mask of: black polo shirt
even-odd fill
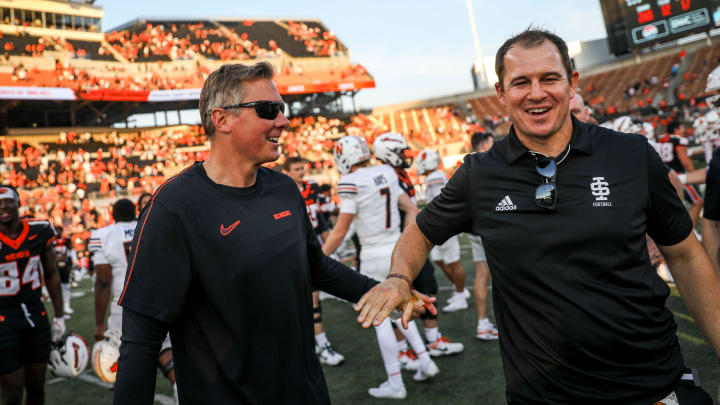
[[[659,245],[672,245],[682,241],[692,232],[691,220],[669,181],[662,162],[643,136],[618,133],[598,126],[583,124],[573,118],[573,132],[568,157],[557,166],[557,208],[551,212],[535,205],[535,189],[543,180],[535,170],[536,162],[511,129],[509,135],[486,153],[469,154],[441,193],[417,217],[417,225],[429,240],[438,245],[462,231],[482,236],[492,277],[494,309],[500,332],[500,345],[511,404],[538,403],[573,404],[601,402],[646,405],[670,393],[684,369],[672,313],[663,306],[670,290],[650,265],[646,244],[646,231]]]
[[[708,167],[706,177],[706,190],[704,198],[703,211],[703,217],[711,220],[720,221],[720,148],[717,148],[713,153],[711,160]]]
[[[169,324],[180,403],[187,404],[328,404],[329,398],[322,370],[315,353],[311,293],[316,288],[353,302],[377,283],[324,255],[310,223],[304,201],[296,184],[286,175],[263,168],[258,169],[256,185],[248,188],[233,188],[214,183],[207,175],[202,164],[198,163],[164,184],[157,192],[139,220],[132,247],[124,289],[118,304],[140,314]]]

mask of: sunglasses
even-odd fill
[[[269,120],[275,120],[280,112],[285,112],[285,105],[283,102],[279,101],[259,100],[261,101],[256,101],[231,105],[219,107],[225,110],[237,108],[253,108],[259,118]]]
[[[545,157],[537,160],[536,165],[536,170],[543,178],[543,183],[538,186],[535,193],[535,204],[542,208],[550,210],[555,210],[557,199],[557,191],[555,182],[555,178],[557,169],[557,165],[554,159]]]

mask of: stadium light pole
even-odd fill
[[[484,64],[483,62],[481,49],[479,41],[472,3],[472,0],[466,0],[466,4],[469,18],[470,22],[470,27],[472,32],[474,44],[476,55],[476,60],[474,64],[475,71],[479,71],[484,88],[490,85],[487,81],[487,77]],[[478,70],[478,64],[480,67]]]

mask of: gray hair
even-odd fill
[[[212,119],[211,114],[214,109],[222,106],[241,103],[246,94],[243,84],[244,82],[259,79],[266,79],[271,80],[274,74],[274,68],[269,62],[263,61],[253,65],[235,64],[225,64],[215,71],[210,74],[206,80],[201,91],[199,102],[199,109],[202,125],[206,135],[212,138],[215,133],[215,129]]]

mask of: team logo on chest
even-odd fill
[[[610,193],[609,183],[605,179],[604,177],[593,177],[593,180],[590,184],[592,195],[596,198],[592,205],[595,207],[602,207],[606,206],[611,207],[613,202],[608,201],[608,197]]]

